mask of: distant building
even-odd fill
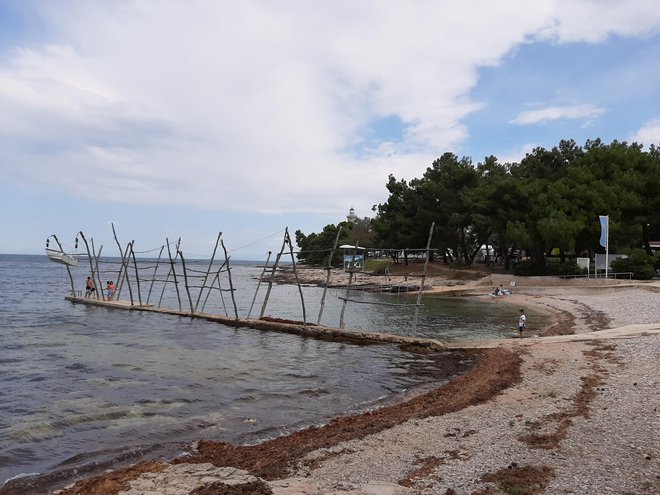
[[[347,216],[347,221],[351,223],[357,224],[359,219],[358,220],[358,216],[355,213],[355,211],[353,207],[351,207]]]

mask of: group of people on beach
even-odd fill
[[[512,293],[510,289],[504,289],[502,285],[499,285],[501,286],[495,288],[491,295],[492,297],[496,296],[500,296],[511,295]]]
[[[93,296],[96,292],[96,288],[95,283],[92,277],[87,277],[86,281],[86,285],[85,298],[89,298]],[[108,301],[112,301],[114,297],[115,290],[116,288],[113,281],[107,281],[105,291],[106,298]]]

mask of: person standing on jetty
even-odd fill
[[[94,281],[91,277],[87,277],[86,282],[86,287],[85,298],[88,298],[92,296],[96,290]]]
[[[114,296],[115,288],[113,281],[108,281],[106,285],[106,296],[108,301],[112,301]]]
[[[520,310],[520,315],[518,323],[518,329],[521,340],[523,337],[523,332],[525,328],[526,324],[526,316],[523,309]]]

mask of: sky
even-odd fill
[[[340,0],[241,0],[0,0],[0,253],[42,254],[47,236],[56,234],[67,251],[72,249],[79,230],[107,255],[116,255],[112,224],[122,245],[134,239],[136,251],[150,251],[181,237],[181,249],[188,258],[210,257],[219,231],[233,260],[265,260],[269,251],[280,252],[285,228],[309,234],[344,220],[351,206],[359,217],[373,217],[372,205],[386,202],[388,175],[407,180],[419,177],[445,151],[472,158],[474,164],[493,154],[501,163],[518,161],[535,147],[551,148],[567,138],[581,145],[592,138],[660,145],[660,11],[655,0],[474,0],[456,1]]]

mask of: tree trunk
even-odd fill
[[[644,222],[642,226],[643,238],[644,248],[647,255],[652,256],[653,252],[650,245],[650,239],[649,224],[645,222]]]

